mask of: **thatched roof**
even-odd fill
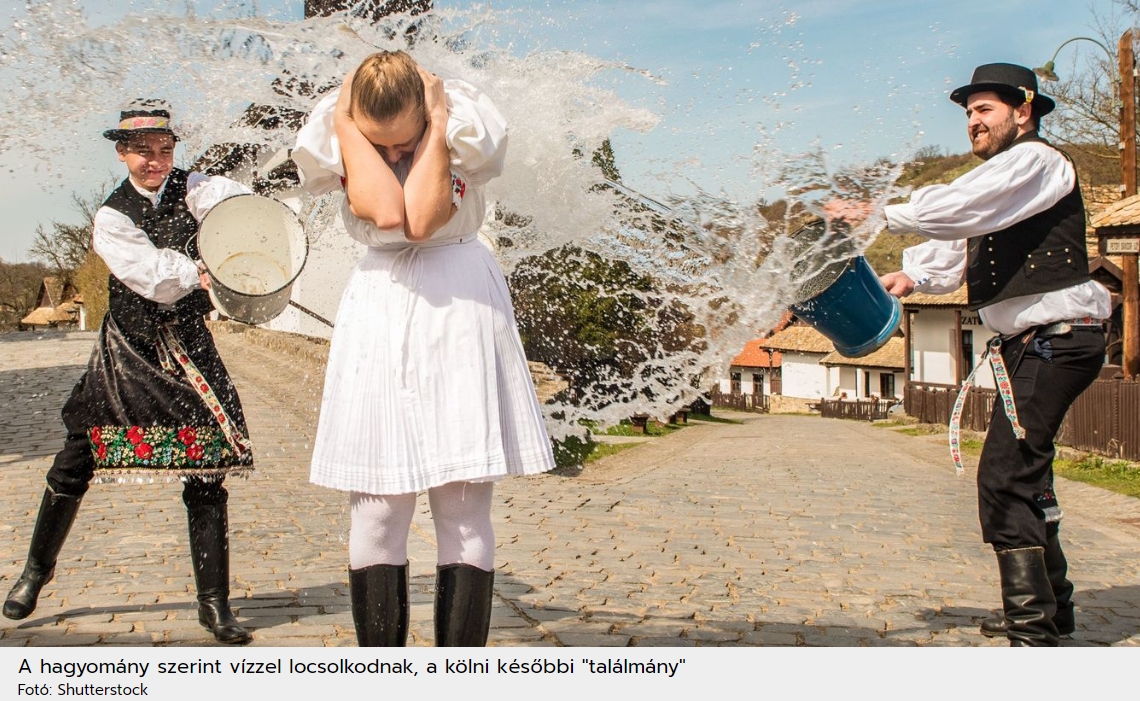
[[[21,323],[31,326],[49,326],[64,323],[70,323],[75,320],[75,316],[60,308],[38,307],[25,317],[21,319]]]
[[[816,353],[823,354],[832,353],[835,349],[833,343],[812,327],[804,325],[794,325],[781,330],[769,338],[759,342],[762,347],[787,352]]]
[[[953,292],[940,295],[916,292],[901,299],[904,307],[912,308],[917,307],[966,307],[968,303],[967,287],[963,285]]]
[[[1140,227],[1140,195],[1135,195],[1119,201],[1110,205],[1093,217],[1092,224],[1096,229],[1115,227]]]
[[[78,319],[79,308],[76,302],[78,298],[73,287],[69,284],[65,284],[64,280],[57,277],[49,276],[42,279],[38,300],[39,306],[21,320],[21,323],[31,326],[50,326],[73,323]]]
[[[890,338],[883,347],[866,356],[858,358],[848,358],[836,352],[831,353],[823,358],[819,363],[830,366],[853,366],[869,368],[880,368],[894,370],[901,370],[905,368],[905,340],[898,336]]]
[[[46,292],[47,296],[47,305],[42,305],[54,307],[57,306],[65,301],[64,296],[67,291],[74,291],[65,289],[64,281],[60,278],[52,276],[43,278],[42,282],[41,293]],[[41,302],[43,301],[41,296]]]

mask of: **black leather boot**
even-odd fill
[[[231,610],[228,599],[229,593],[228,523],[227,508],[225,503],[193,506],[187,509],[189,525],[190,546],[197,592],[199,621],[204,627],[211,631],[218,642],[229,644],[246,644],[252,640],[250,633],[239,624]]]
[[[1068,564],[1060,544],[1059,537],[1053,536],[1048,539],[1044,551],[1045,563],[1049,579],[1056,600],[1057,612],[1052,620],[1060,636],[1071,635],[1075,630],[1075,613],[1072,598],[1075,587],[1067,578]],[[1004,614],[986,618],[980,626],[980,632],[987,637],[1006,637],[1008,630],[1008,625]]]
[[[406,647],[409,624],[409,594],[408,563],[402,566],[379,564],[356,570],[349,569],[349,579],[353,619],[359,647]]]
[[[52,579],[58,555],[74,522],[83,496],[74,497],[56,493],[49,487],[44,492],[32,537],[27,560],[23,572],[9,593],[3,607],[3,615],[8,618],[18,620],[26,618],[35,610],[41,589]]]
[[[451,564],[437,567],[437,579],[435,605],[435,639],[437,647],[485,647],[488,638],[493,595],[494,573],[467,564]]]
[[[1044,547],[1032,547],[1007,550],[997,552],[1004,612],[1008,623],[1007,635],[1011,646],[1057,646],[1059,641],[1058,631],[1053,621],[1056,611],[1056,601],[1045,564]]]

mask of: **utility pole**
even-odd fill
[[[1120,85],[1120,138],[1123,198],[1131,197],[1137,194],[1136,96],[1136,71],[1133,44],[1133,34],[1130,28],[1121,36],[1118,46]],[[1132,377],[1140,374],[1140,288],[1138,277],[1138,254],[1126,252],[1123,256],[1123,348],[1122,371],[1125,376]]]

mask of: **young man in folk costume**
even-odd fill
[[[129,175],[95,214],[92,246],[109,267],[109,308],[87,368],[61,412],[68,435],[49,472],[25,567],[2,607],[6,618],[24,619],[34,611],[41,588],[52,579],[57,559],[91,480],[133,482],[139,477],[180,480],[183,484],[200,621],[221,643],[248,643],[252,636],[237,622],[229,606],[227,492],[223,485],[225,476],[252,470],[252,454],[240,401],[203,319],[213,308],[208,294],[209,278],[196,260],[198,221],[223,198],[250,192],[236,181],[173,169],[175,142],[168,109],[159,101],[137,101],[122,112],[119,127],[103,132],[112,142]]]
[[[1004,614],[982,624],[983,634],[1008,636],[1011,645],[1057,645],[1059,636],[1075,630],[1071,583],[1059,538],[1061,514],[1053,483],[1054,439],[1069,406],[1097,376],[1105,355],[1103,322],[1110,314],[1110,294],[1089,276],[1085,237],[1086,225],[1083,201],[1071,159],[1037,135],[1039,120],[1054,108],[1054,101],[1038,92],[1034,72],[1020,66],[996,62],[976,68],[971,83],[952,92],[950,98],[966,109],[972,151],[986,162],[951,183],[916,189],[908,203],[885,207],[889,231],[897,233],[918,232],[931,240],[903,252],[903,270],[881,278],[890,293],[902,297],[915,290],[940,295],[967,284],[970,309],[978,311],[985,326],[997,334],[987,350],[1000,389],[978,467],[979,511],[983,538],[997,552]]]

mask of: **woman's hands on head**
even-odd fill
[[[422,66],[418,68],[420,76],[424,84],[425,108],[426,116],[429,122],[440,123],[445,126],[448,116],[446,97],[442,80],[437,75],[425,70]]]
[[[334,123],[338,128],[342,126],[342,122],[352,122],[351,109],[351,104],[352,82],[357,69],[353,69],[346,76],[341,86],[334,112]]]
[[[344,187],[350,210],[354,216],[367,221],[382,230],[402,229],[405,223],[403,198],[404,193],[389,164],[382,156],[379,149],[364,136],[351,113],[352,86],[357,69],[353,69],[346,77],[341,86],[334,112],[334,123],[345,171]]]
[[[410,240],[426,240],[447,223],[457,210],[452,202],[451,185],[450,155],[446,139],[447,124],[449,116],[443,82],[440,78],[422,67],[417,67],[424,86],[426,128],[415,150],[410,171],[405,184],[406,237]]]

